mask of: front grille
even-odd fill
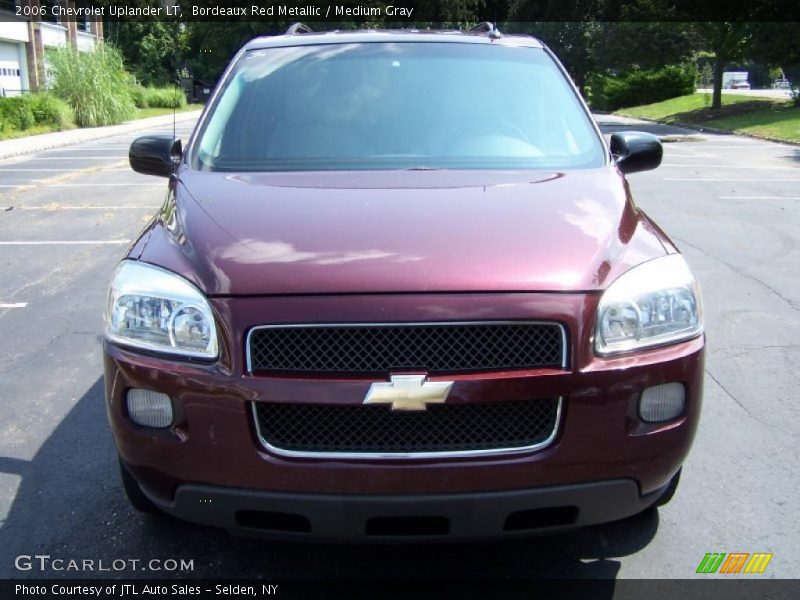
[[[257,431],[262,442],[280,450],[311,453],[435,453],[528,448],[543,445],[551,438],[556,428],[560,402],[558,397],[525,401],[510,401],[483,403],[439,404],[429,405],[425,411],[393,411],[386,405],[348,405],[281,403],[254,403]]]
[[[276,326],[259,327],[251,331],[249,338],[249,368],[250,372],[341,374],[385,374],[398,370],[417,370],[432,374],[440,374],[564,366],[566,340],[563,328],[555,323],[502,322],[479,322],[475,323],[444,323],[410,324]]]

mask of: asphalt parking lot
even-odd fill
[[[93,572],[19,571],[14,566],[16,556],[38,554],[67,559],[192,559],[191,573],[126,570],[100,576],[319,578],[364,577],[534,578],[538,577],[689,578],[706,552],[771,552],[775,555],[762,577],[800,578],[800,512],[796,493],[800,486],[800,293],[800,147],[722,135],[681,136],[686,130],[655,128],[679,141],[666,144],[662,168],[629,177],[637,204],[655,219],[681,249],[699,278],[704,292],[708,346],[703,419],[677,495],[670,505],[623,521],[559,536],[510,542],[453,545],[361,546],[276,543],[230,537],[226,532],[134,513],[123,496],[103,400],[101,357],[101,321],[108,279],[128,243],[162,202],[165,180],[134,174],[127,165],[127,149],[135,134],[112,137],[0,162],[0,577],[98,576]],[[177,134],[188,138],[189,124],[180,124]],[[615,122],[608,129],[633,127]]]

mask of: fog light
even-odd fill
[[[150,390],[140,389],[130,389],[127,393],[127,407],[130,418],[137,424],[153,428],[164,428],[170,426],[173,420],[173,411],[170,396]]]
[[[675,382],[649,388],[643,391],[640,400],[639,414],[642,420],[649,422],[661,422],[670,420],[675,418],[683,412],[685,404],[685,389],[683,384]]]

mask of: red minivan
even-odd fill
[[[146,136],[133,142],[129,158],[134,171],[169,177],[167,199],[113,273],[105,321],[105,380],[108,411],[126,491],[134,507],[236,531],[292,539],[441,540],[527,535],[625,518],[673,496],[701,411],[704,345],[701,299],[695,278],[672,242],[633,202],[624,174],[658,167],[663,150],[657,137],[636,132],[614,133],[608,146],[575,87],[554,55],[534,37],[502,35],[488,23],[469,32],[368,31],[315,33],[295,25],[284,35],[251,40],[232,60],[186,146],[169,136]]]

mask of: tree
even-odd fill
[[[414,7],[413,17],[417,21],[433,24],[438,27],[461,27],[468,28],[476,24],[478,20],[479,10],[482,6],[482,0],[418,0],[407,5]]]
[[[104,27],[106,39],[121,50],[126,65],[141,83],[148,85],[163,85],[173,83],[177,73],[184,60],[186,45],[185,26],[176,19],[124,19],[105,22]],[[156,0],[128,0],[127,5],[131,7],[158,7],[162,4]],[[100,2],[106,5],[110,2]]]
[[[602,22],[598,32],[599,40],[593,45],[595,67],[599,70],[626,70],[632,67],[643,69],[655,69],[670,65],[682,64],[692,59],[697,45],[697,37],[693,30],[684,23],[643,21]]]
[[[174,82],[178,71],[183,63],[186,50],[186,39],[180,24],[176,22],[164,21],[140,21],[130,20],[116,23],[108,37],[110,41],[121,50],[126,64],[140,82],[146,85],[166,85]]]
[[[594,68],[595,47],[601,26],[597,21],[600,1],[596,0],[585,2],[566,2],[562,0],[510,0],[508,22],[504,26],[509,32],[530,34],[539,38],[553,50],[563,63],[575,82],[577,87],[582,90]]]
[[[197,21],[188,23],[186,32],[188,49],[186,60],[188,68],[196,78],[211,83],[216,82],[221,75],[225,67],[237,51],[249,40],[260,35],[273,35],[284,32],[289,23],[274,22],[249,21]]]
[[[793,84],[800,85],[800,41],[798,41],[797,22],[755,22],[749,24],[751,39],[750,57],[771,67],[780,67]]]
[[[751,39],[751,32],[747,22],[713,22],[709,23],[696,23],[694,26],[704,47],[714,53],[712,110],[721,108],[721,97],[723,74],[726,65],[730,62],[745,58]]]

